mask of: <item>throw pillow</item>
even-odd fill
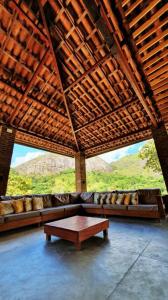
[[[81,200],[85,203],[93,203],[93,193],[91,192],[84,192],[80,194],[80,196]]]
[[[100,198],[101,194],[96,192],[94,194],[94,203],[96,204],[100,204]]]
[[[110,200],[110,204],[116,204],[117,197],[117,193],[112,193],[111,196]]]
[[[13,200],[12,203],[14,210],[15,213],[22,213],[24,210],[24,200],[22,199],[16,199],[18,200]]]
[[[111,199],[111,193],[107,194],[107,196],[105,200],[105,204],[110,204],[111,202],[110,203]]]
[[[100,196],[99,203],[101,204],[105,204],[106,202],[105,203],[107,195],[108,194],[101,194]]]
[[[124,192],[123,194],[117,194],[117,197],[116,204],[120,205],[123,204],[125,196]]]
[[[4,201],[0,202],[0,215],[5,215],[14,213],[14,209],[12,203],[12,201]]]
[[[124,205],[129,205],[131,200],[131,193],[127,193],[129,194],[125,194],[124,203]]]
[[[33,207],[33,210],[36,210],[34,211],[38,210],[43,209],[43,201],[42,197],[33,197],[32,203]]]
[[[80,197],[80,193],[74,193],[70,194],[70,202],[72,204],[74,204],[81,203],[82,201]],[[64,204],[69,204],[69,202],[67,203]]]
[[[24,208],[25,212],[32,211],[32,199],[30,198],[25,198],[24,201]]]
[[[47,195],[43,196],[43,207],[46,208],[51,208],[52,206],[51,196],[50,195]]]
[[[139,204],[138,193],[136,192],[134,193],[132,193],[131,202],[133,205],[138,205]]]

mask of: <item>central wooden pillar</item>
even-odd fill
[[[76,180],[76,191],[79,192],[85,192],[87,191],[86,176],[86,170],[85,157],[84,153],[80,152],[78,152],[75,157],[75,164]]]
[[[163,124],[156,128],[152,128],[153,140],[154,138],[155,145],[159,160],[162,171],[163,176],[166,186],[168,192],[168,136],[166,128],[164,124]]]
[[[15,129],[7,128],[7,127],[3,125],[1,126],[0,124],[0,195],[4,195],[6,194],[8,179],[10,168],[11,161],[12,157],[13,149],[15,138]]]

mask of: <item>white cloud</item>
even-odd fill
[[[142,142],[128,146],[127,146],[123,148],[112,151],[104,154],[100,155],[101,158],[109,163],[111,163],[113,161],[119,160],[121,158],[127,155],[139,152],[143,146],[146,142],[147,141],[143,142]]]
[[[45,153],[42,151],[37,151],[35,152],[27,152],[26,155],[22,156],[20,156],[16,157],[12,165],[12,167],[15,167],[26,162],[35,158]]]

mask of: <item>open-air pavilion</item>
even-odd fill
[[[166,0],[125,0],[119,1],[101,0],[0,0],[0,182],[0,196],[6,194],[9,173],[14,143],[30,146],[75,158],[76,184],[76,192],[87,192],[85,159],[135,143],[153,138],[167,189],[168,189],[168,17],[168,4]],[[0,299],[72,299],[167,299],[168,292],[167,283],[168,269],[167,250],[166,252],[168,232],[166,223],[145,223],[132,219],[111,219],[109,232],[110,243],[103,243],[98,235],[85,242],[84,252],[76,252],[68,243],[57,238],[49,246],[44,245],[42,228],[27,228],[9,233],[3,233],[0,261],[1,277]],[[152,212],[157,219],[164,216],[162,201],[158,204],[161,214]]]

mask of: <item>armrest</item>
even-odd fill
[[[160,213],[160,217],[164,219],[165,219],[166,216],[164,207],[163,200],[161,196],[156,196],[157,199],[158,209]]]

